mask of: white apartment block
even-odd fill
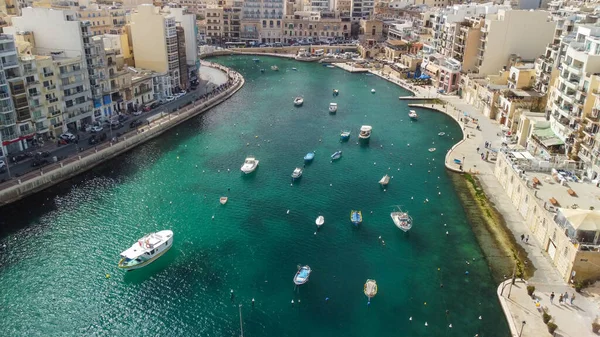
[[[20,77],[18,56],[13,37],[9,35],[2,34],[0,37],[0,127],[0,143],[1,147],[0,156],[5,156],[8,154],[23,150],[27,146],[25,138],[21,133],[17,123],[17,116],[11,95],[11,90],[9,84],[10,80]]]
[[[243,41],[258,41],[266,43],[281,42],[283,37],[284,0],[246,0],[242,9],[242,20],[240,30],[240,39]]]
[[[189,77],[197,77],[195,75],[199,69],[200,65],[198,54],[198,49],[197,28],[195,15],[183,8],[171,8],[167,11],[174,17],[177,25],[183,28],[185,39],[186,61],[188,68]]]
[[[136,67],[152,70],[161,73],[167,73],[170,78],[172,87],[177,88],[181,86],[177,37],[175,16],[168,14],[162,15],[158,8],[151,5],[141,5],[137,7],[137,11],[131,15],[131,34],[133,45],[133,50]]]
[[[497,14],[486,15],[485,24],[481,29],[481,40],[478,65],[478,72],[483,75],[494,74],[506,66],[511,55],[517,55],[523,60],[533,60],[544,53],[546,46],[553,41],[556,23],[551,20],[547,12],[541,11],[499,10]]]

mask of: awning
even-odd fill
[[[600,230],[600,212],[598,211],[579,209],[574,209],[562,208],[559,210],[572,227],[573,229],[582,231],[596,231]]]
[[[519,152],[511,152],[511,153],[515,158],[520,159],[525,159],[525,157]]]
[[[548,125],[548,127],[538,128],[534,128],[533,132],[533,136],[538,139],[541,144],[546,147],[561,145],[565,144],[552,130]]]

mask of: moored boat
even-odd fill
[[[331,156],[331,159],[334,160],[335,160],[339,159],[342,155],[342,151],[338,151],[334,152]]]
[[[257,167],[259,163],[259,159],[258,161],[255,157],[247,157],[244,162],[240,170],[246,174],[248,174],[254,171]]]
[[[344,141],[348,141],[351,133],[350,131],[342,131],[340,135],[341,140]]]
[[[260,62],[260,59],[256,58],[253,58],[253,61],[257,63]]]
[[[297,272],[294,277],[294,283],[297,285],[301,285],[306,283],[309,279],[309,277],[312,271],[310,267],[307,265],[299,268]]]
[[[392,212],[390,215],[395,225],[400,229],[405,232],[406,232],[412,228],[412,223],[413,219],[407,214],[409,213],[402,211],[398,206],[398,210],[396,212]]]
[[[438,136],[444,136],[445,134],[445,132],[440,132],[439,131]]]
[[[315,154],[314,152],[311,152],[307,153],[304,157],[304,161],[307,162],[312,162],[313,158],[314,159]]]
[[[294,100],[294,105],[297,106],[302,106],[303,104],[303,98],[301,97],[296,97]]]
[[[418,119],[418,115],[415,110],[410,110],[408,115],[412,120],[416,120]]]
[[[290,70],[297,71],[297,68],[293,67],[294,68],[290,68],[292,69]]]
[[[274,66],[271,66],[271,70],[276,71],[280,70],[279,69],[276,65],[272,65]]]
[[[303,173],[303,169],[302,168],[296,167],[293,172],[291,176],[293,179],[297,179],[301,177]]]
[[[364,139],[365,140],[370,138],[372,131],[372,127],[367,125],[363,125],[360,130],[359,137],[360,139]]]
[[[339,94],[339,90],[335,89],[333,89],[333,96],[338,96]]]
[[[163,230],[158,232],[148,234],[140,239],[128,249],[124,251],[120,254],[121,258],[118,264],[118,267],[128,271],[141,268],[153,262],[169,250],[172,246],[173,240],[173,232],[170,230]]]
[[[323,216],[318,216],[316,220],[316,223],[317,227],[321,227],[324,223],[324,221],[325,221]]]
[[[369,303],[370,303],[370,299],[374,297],[377,293],[378,292],[378,288],[375,280],[369,279],[368,279],[364,285],[363,289],[364,293],[368,298]]]
[[[228,197],[224,197],[226,196],[220,198],[220,202],[223,206],[224,205],[227,203],[228,199]]]
[[[433,152],[436,151],[436,148],[429,148],[428,150],[429,152]]]
[[[332,113],[336,113],[337,109],[338,108],[337,103],[330,103],[329,108],[329,112]]]
[[[358,226],[361,222],[362,224],[362,212],[359,210],[353,210],[352,209],[350,219],[351,217],[351,222],[356,226]]]
[[[371,93],[375,93],[377,91],[375,89],[371,89]]]
[[[385,175],[380,179],[379,184],[380,184],[385,187],[386,186],[388,185],[390,180],[390,176],[386,174],[387,175]]]

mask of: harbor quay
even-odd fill
[[[237,73],[221,65],[204,62],[204,66],[218,71],[209,78],[215,83],[206,82],[205,87],[212,86],[214,90],[208,91],[183,105],[172,110],[162,107],[160,113],[156,114],[143,116],[145,121],[132,130],[115,136],[107,142],[84,148],[67,155],[64,159],[35,171],[27,174],[17,176],[10,180],[0,184],[0,205],[4,206],[27,196],[40,191],[94,167],[156,137],[173,127],[223,102],[243,86],[243,77]]]

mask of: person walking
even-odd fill
[[[570,305],[573,305],[574,297],[575,299],[575,295],[574,292],[571,296],[570,301]]]
[[[550,299],[551,305],[553,302],[553,300],[555,296],[555,293],[553,292],[551,292]]]
[[[525,237],[524,233],[523,235],[522,233],[520,237],[522,242],[524,241]]]
[[[566,291],[563,296],[564,303],[566,304],[569,298],[568,294]]]
[[[562,292],[559,296],[559,304],[562,304],[563,302],[563,298],[564,300]]]
[[[527,235],[525,239],[525,243],[528,243],[529,237],[529,235]]]

